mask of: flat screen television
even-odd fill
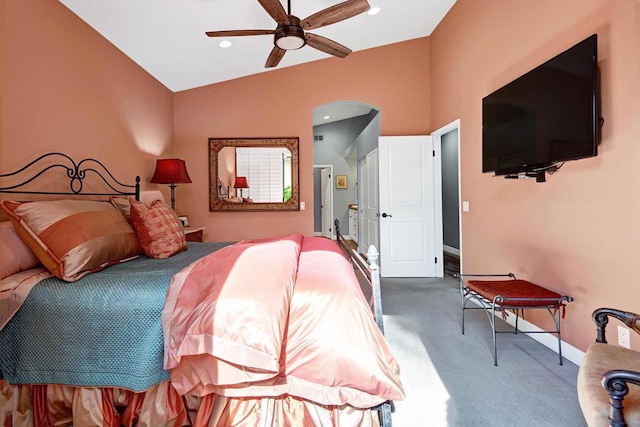
[[[597,34],[586,39],[485,97],[482,103],[482,171],[510,177],[535,177],[544,182],[544,171],[555,170],[562,162],[596,156],[599,139],[600,118],[599,113],[599,80],[597,60]]]

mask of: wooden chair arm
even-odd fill
[[[592,317],[593,321],[596,323],[597,333],[596,342],[607,343],[606,338],[605,329],[609,319],[609,316],[616,318],[622,322],[631,329],[640,335],[640,315],[630,312],[609,308],[598,308],[593,312]]]
[[[623,410],[623,400],[629,391],[628,383],[634,384],[640,386],[640,372],[622,370],[610,370],[603,375],[602,384],[609,395],[610,404],[609,427],[626,427],[627,425],[624,419]]]

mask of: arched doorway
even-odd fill
[[[313,109],[313,132],[314,138],[313,153],[314,175],[314,235],[325,235],[329,226],[331,239],[336,237],[333,228],[333,220],[338,219],[341,225],[341,233],[358,243],[359,238],[359,226],[349,227],[350,212],[352,222],[360,223],[362,192],[361,160],[377,148],[380,131],[380,111],[374,106],[356,101],[340,101],[319,106]],[[330,167],[332,172],[328,182],[323,182],[323,169],[326,180],[326,170]],[[346,181],[346,185],[336,185],[336,179],[339,175],[341,184]],[[323,188],[329,190],[327,195]]]

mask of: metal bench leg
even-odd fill
[[[497,366],[497,342],[496,321],[496,317],[495,315],[496,311],[495,306],[495,302],[492,306],[492,311],[491,324],[493,339],[493,348],[494,362],[494,366]]]
[[[551,316],[553,317],[556,324],[558,343],[559,365],[563,365],[562,349],[561,344],[561,308],[558,308],[555,316]]]
[[[466,303],[465,298],[466,297],[462,296],[462,315],[461,330],[462,334],[464,334],[465,318],[465,311]]]
[[[464,333],[464,329],[465,313],[466,301],[465,294],[464,290],[462,286],[462,282],[460,282],[461,303],[462,311],[462,318],[461,331],[463,335]]]

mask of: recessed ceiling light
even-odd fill
[[[232,43],[232,42],[228,40],[224,40],[219,43],[219,47],[225,49],[231,47]]]
[[[371,7],[367,13],[371,16],[375,15],[379,13],[381,9],[380,8],[380,7],[375,6],[377,7]]]
[[[330,117],[331,116],[327,115],[323,117],[324,120],[328,120]]]

